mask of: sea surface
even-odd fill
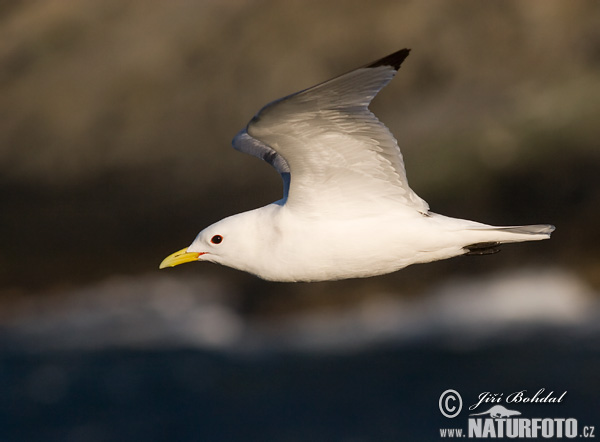
[[[526,417],[577,419],[580,430],[585,425],[600,428],[600,314],[599,298],[572,274],[559,269],[530,269],[465,280],[455,280],[439,285],[419,299],[408,300],[379,296],[375,300],[340,310],[307,312],[279,318],[250,318],[233,308],[227,286],[199,277],[148,276],[112,278],[98,284],[45,297],[48,301],[24,302],[2,318],[0,341],[0,441],[391,441],[439,441],[441,428],[467,428],[469,408],[483,392],[506,396],[524,390],[523,396],[558,397],[566,392],[561,403],[502,403]],[[462,411],[452,420],[441,415],[439,397],[450,388],[462,396]],[[486,411],[491,404],[483,404],[477,411]]]

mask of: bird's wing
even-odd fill
[[[287,206],[315,213],[326,211],[340,212],[344,209],[368,211],[368,207],[379,207],[383,204],[398,204],[426,213],[429,207],[408,185],[403,159],[397,143],[390,131],[368,109],[369,103],[382,88],[389,83],[409,53],[409,49],[403,49],[375,62],[310,88],[280,99],[265,106],[232,141],[235,148],[263,159],[273,165],[283,177]]]
[[[248,134],[246,129],[242,129],[234,138],[232,142],[234,148],[239,151],[244,152],[257,157],[267,162],[277,170],[281,176],[283,181],[283,201],[287,200],[290,184],[290,169],[285,159],[273,149],[258,139],[254,138]]]

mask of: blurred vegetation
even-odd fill
[[[269,203],[281,197],[279,178],[269,166],[230,149],[230,140],[264,104],[404,47],[414,49],[394,82],[374,101],[372,108],[400,140],[411,185],[439,213],[496,224],[554,223],[558,228],[551,242],[514,245],[496,257],[462,258],[407,269],[392,275],[361,281],[290,285],[263,283],[252,276],[211,265],[193,265],[173,271],[210,273],[236,282],[247,295],[244,308],[283,309],[290,303],[296,306],[348,302],[378,290],[410,293],[451,272],[479,272],[511,266],[552,264],[575,269],[596,287],[600,287],[599,218],[600,4],[593,0],[475,1],[284,1],[173,1],[63,0],[0,2],[0,280],[3,294],[58,289],[114,275],[154,272],[164,256],[190,243],[199,230],[222,217]]]

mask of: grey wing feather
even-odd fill
[[[294,177],[291,186],[286,185],[290,193],[288,204],[296,204],[317,210],[327,206],[334,208],[359,204],[363,207],[393,200],[424,213],[428,211],[428,204],[416,195],[408,185],[402,155],[395,139],[388,129],[368,110],[368,106],[376,94],[391,81],[400,65],[409,53],[409,49],[403,49],[372,63],[325,82],[275,101],[265,106],[236,137],[233,143],[235,148],[263,159],[274,166],[288,183],[290,170]]]
[[[245,128],[234,137],[232,144],[234,149],[257,157],[265,161],[276,169],[281,176],[283,181],[284,200],[287,199],[290,183],[290,169],[285,159],[269,146],[257,139],[249,135]]]
[[[271,165],[281,174],[290,172],[290,168],[285,159],[274,150],[266,144],[248,134],[245,128],[234,137],[232,144],[234,149],[257,157],[265,161]]]

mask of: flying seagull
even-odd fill
[[[500,244],[548,239],[555,227],[551,225],[535,225],[500,227],[448,217],[431,212],[427,203],[409,187],[402,156],[396,140],[386,126],[367,108],[375,95],[390,82],[409,53],[409,49],[402,49],[372,63],[266,105],[233,140],[233,148],[265,160],[279,172],[283,181],[283,198],[266,206],[228,217],[202,230],[189,247],[174,253],[163,260],[160,269],[194,261],[209,261],[245,271],[271,281],[321,281],[374,276],[393,272],[412,264],[430,262],[462,255],[494,253]]]

